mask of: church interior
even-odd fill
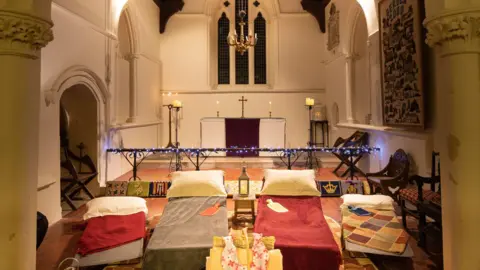
[[[247,270],[428,269],[467,270],[480,269],[478,254],[480,211],[478,167],[480,147],[480,0],[0,0],[0,72],[3,158],[0,167],[5,174],[2,183],[0,262],[6,270],[198,270],[243,269]]]

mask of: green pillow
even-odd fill
[[[149,194],[150,182],[140,181],[132,181],[128,183],[127,196],[147,197],[149,196]]]

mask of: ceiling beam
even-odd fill
[[[164,33],[166,28],[167,23],[171,16],[178,12],[182,10],[184,5],[184,1],[182,0],[153,0],[160,10],[160,21],[159,23],[160,33]]]
[[[301,4],[304,10],[308,12],[315,17],[319,25],[320,29],[322,33],[325,33],[326,29],[325,10],[326,7],[330,1],[331,0],[301,0]]]

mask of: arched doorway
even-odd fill
[[[90,89],[85,84],[76,84],[65,90],[61,96],[60,101],[60,142],[62,169],[62,190],[72,183],[64,180],[75,176],[65,166],[65,162],[68,158],[72,163],[76,172],[82,176],[83,173],[92,172],[86,163],[78,162],[86,156],[89,156],[95,168],[98,168],[98,153],[99,149],[98,140],[99,133],[98,126],[98,104],[97,99]],[[92,198],[76,184],[67,194],[72,201],[68,202],[64,198],[62,201],[62,214],[64,215],[74,209],[71,205],[72,202],[75,207],[81,206]],[[100,191],[100,186],[96,176],[88,180],[87,188],[93,196],[97,196]]]

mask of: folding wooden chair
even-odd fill
[[[73,210],[77,209],[73,202],[73,197],[76,196],[82,189],[90,199],[94,199],[96,197],[88,190],[87,186],[98,174],[95,168],[93,173],[85,173],[79,174],[73,163],[71,159],[66,159],[60,166],[67,171],[69,175],[61,177],[61,183],[68,183],[65,187],[61,189],[61,193],[62,199],[66,201],[67,203]],[[89,157],[85,155],[82,159],[86,161],[86,164],[95,167],[93,163]]]
[[[338,148],[343,147],[360,147],[368,144],[368,133],[361,131],[356,131],[349,137],[345,139],[338,137],[333,146]],[[349,160],[350,156],[337,153],[332,153],[340,160],[340,164],[335,168],[333,172],[338,176],[337,171],[345,165],[347,166],[346,172],[345,170],[340,177],[344,177],[352,170],[357,172],[364,176],[365,173],[355,165],[362,159],[363,155],[359,155],[352,160]]]
[[[89,182],[98,175],[98,172],[96,167],[92,159],[87,155],[82,155],[82,150],[81,152],[81,156],[76,156],[73,152],[68,149],[66,149],[66,154],[67,158],[72,160],[78,162],[78,170],[77,172],[80,177],[96,175],[91,179],[90,178]],[[78,187],[72,192],[70,197],[74,199],[82,189],[81,187]],[[85,169],[86,166],[86,171]]]

